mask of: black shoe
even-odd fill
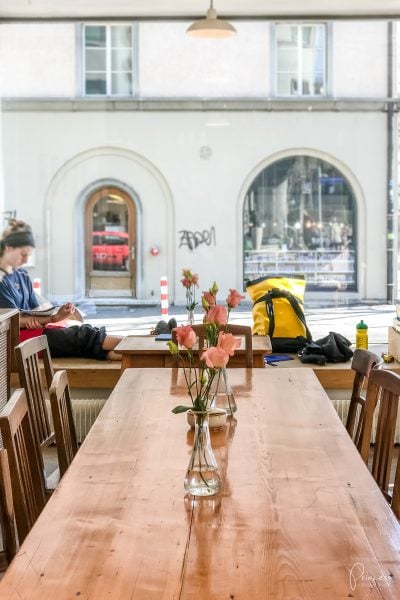
[[[175,318],[171,318],[168,322],[169,331],[171,331],[171,333],[174,328],[177,328],[177,322]]]
[[[170,329],[169,326],[166,321],[162,320],[158,322],[154,329],[155,336],[156,335],[163,333],[170,333]]]

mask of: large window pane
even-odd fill
[[[299,156],[281,160],[267,168],[256,178],[248,191],[244,208],[244,280],[253,280],[270,273],[292,273],[305,274],[309,289],[320,290],[333,289],[356,290],[356,263],[355,246],[356,218],[353,193],[343,175],[330,164],[310,156]]]
[[[276,28],[276,89],[278,95],[320,95],[325,93],[325,26],[318,24],[312,25],[300,24],[296,25],[278,24]],[[289,86],[286,78],[281,76],[290,71],[296,73],[296,78],[302,82],[300,87],[292,81]]]
[[[104,26],[84,26],[84,47],[85,55],[84,66],[85,72],[84,93],[88,95],[104,95],[108,96],[117,95],[133,95],[132,83],[133,79],[132,36],[132,25],[106,25]]]

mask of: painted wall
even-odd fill
[[[226,40],[196,40],[188,38],[184,33],[187,23],[138,23],[138,96],[143,97],[196,97],[205,98],[226,97],[255,98],[272,96],[273,87],[271,74],[272,48],[270,25],[266,22],[237,23],[239,36]],[[0,84],[2,97],[72,97],[81,95],[80,25],[59,23],[45,24],[0,24]],[[361,22],[336,22],[332,24],[331,55],[329,70],[333,74],[332,93],[334,97],[385,97],[387,25],[384,21]]]
[[[32,223],[38,239],[36,275],[42,276],[49,293],[58,296],[68,295],[72,289],[76,299],[84,294],[82,267],[83,248],[82,231],[82,199],[87,186],[101,179],[120,181],[137,195],[140,205],[142,269],[138,274],[142,298],[151,298],[151,290],[159,290],[159,276],[166,274],[170,277],[170,296],[183,302],[183,291],[179,283],[180,268],[191,267],[197,271],[205,288],[217,278],[223,291],[242,285],[242,209],[245,194],[252,180],[262,168],[274,160],[295,153],[312,153],[332,163],[344,173],[352,185],[357,196],[359,221],[358,236],[360,298],[385,298],[385,292],[385,174],[385,116],[381,114],[334,113],[326,114],[294,113],[120,113],[39,113],[3,113],[3,132],[7,147],[4,157],[6,173],[6,208],[16,208],[20,216]],[[187,232],[209,232],[215,230],[215,243],[202,243],[193,250],[189,249]],[[158,257],[151,257],[149,251],[154,244],[162,250]],[[371,139],[375,149],[371,153]]]
[[[308,153],[332,163],[348,178],[357,196],[358,232],[359,298],[382,299],[386,297],[385,241],[386,235],[386,115],[382,112],[332,112],[328,110],[285,110],[283,105],[278,111],[227,111],[220,102],[218,111],[137,111],[121,105],[121,110],[104,110],[102,103],[92,108],[75,110],[68,102],[62,110],[46,100],[52,97],[79,99],[79,25],[53,24],[0,25],[0,66],[2,97],[39,98],[34,110],[4,111],[2,115],[4,182],[4,210],[14,209],[34,227],[38,245],[34,275],[42,277],[44,292],[57,297],[84,297],[83,211],[85,195],[98,181],[119,182],[137,198],[139,230],[138,253],[138,296],[145,299],[158,294],[160,275],[169,275],[171,298],[183,303],[184,295],[179,281],[181,267],[191,267],[200,274],[203,289],[217,278],[223,294],[231,287],[242,287],[242,206],[247,189],[261,169],[286,155]],[[271,91],[269,26],[263,23],[241,23],[241,35],[226,46],[217,41],[197,44],[183,36],[183,24],[159,25],[154,23],[139,25],[139,87],[144,97],[190,97],[203,98],[234,97],[269,98]],[[386,24],[377,22],[332,23],[331,83],[334,97],[386,97]],[[195,231],[202,242],[192,250],[188,245]],[[150,256],[149,249],[156,244],[162,250],[157,258]]]

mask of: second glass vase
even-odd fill
[[[212,382],[209,393],[211,400],[211,408],[221,408],[225,410],[229,416],[236,412],[237,407],[233,393],[228,380],[227,368],[224,368],[219,369]]]
[[[210,438],[208,418],[209,418],[208,412],[203,412],[193,411],[195,418],[195,428],[193,448],[188,467],[184,483],[185,490],[196,496],[210,496],[219,492],[221,485],[221,481],[216,460],[212,450]]]

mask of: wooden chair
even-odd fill
[[[398,520],[400,520],[400,461],[398,457],[393,490],[391,505],[392,509]]]
[[[364,420],[365,402],[365,398],[362,394],[372,368],[380,368],[383,363],[383,359],[370,351],[362,349],[356,349],[353,356],[351,367],[355,372],[354,380],[348,413],[346,423],[346,429],[360,452],[360,441]]]
[[[374,478],[387,499],[391,499],[389,493],[389,484],[397,418],[400,393],[400,376],[391,371],[385,371],[378,369],[372,369],[369,376],[364,413],[364,423],[360,443],[361,448],[360,452],[363,459],[367,464],[370,445],[372,426],[375,409],[379,400],[379,408],[377,422],[376,437],[373,452],[371,471]]]
[[[7,451],[11,474],[11,484],[14,501],[15,516],[19,542],[22,543],[46,503],[44,472],[35,434],[32,425],[25,390],[17,389],[12,395],[6,406],[0,414],[0,426],[4,447]]]
[[[20,384],[25,390],[34,429],[39,444],[41,448],[48,446],[55,441],[55,437],[54,432],[51,427],[46,400],[46,393],[49,389],[54,375],[54,372],[46,336],[40,336],[25,341],[16,346],[15,351]],[[43,384],[41,377],[39,358],[39,353],[43,361],[45,377],[45,387]]]
[[[54,427],[60,474],[61,478],[63,476],[78,450],[76,434],[72,411],[67,372],[63,370],[55,373],[49,390],[52,415]]]
[[[0,518],[3,546],[3,551],[0,552],[0,571],[4,571],[15,555],[19,546],[17,537],[11,479],[8,458],[7,450],[0,448]]]
[[[228,324],[228,327],[223,326],[219,327],[220,331],[227,331],[235,336],[244,336],[245,342],[245,363],[247,368],[253,368],[252,334],[251,327],[249,326],[233,324]],[[204,324],[193,324],[192,328],[198,337],[199,343],[199,352],[205,347],[205,329]],[[176,332],[172,331],[172,339],[176,344]]]

